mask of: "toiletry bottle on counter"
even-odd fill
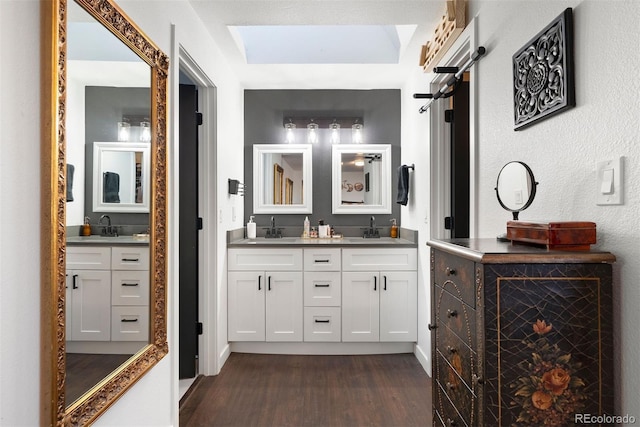
[[[307,217],[305,217],[303,229],[303,237],[306,238],[310,237],[310,222],[307,215]]]
[[[81,235],[84,236],[90,236],[91,234],[91,227],[89,223],[89,217],[85,217],[84,222],[84,223],[81,227]]]
[[[321,238],[328,238],[329,236],[329,225],[325,224],[324,220],[319,220],[318,233],[318,237]]]
[[[397,238],[398,236],[398,227],[396,221],[396,219],[391,219],[392,224],[390,230],[390,237],[393,238]]]
[[[256,224],[257,223],[253,222],[254,216],[250,216],[249,222],[246,225],[247,238],[250,239],[255,239],[256,237]]]

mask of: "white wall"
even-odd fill
[[[594,248],[612,251],[618,257],[614,269],[614,301],[617,413],[640,416],[640,395],[636,392],[640,378],[640,361],[637,356],[640,339],[640,312],[636,309],[640,302],[640,289],[637,284],[640,273],[640,229],[637,219],[640,215],[640,174],[637,169],[640,158],[640,123],[638,119],[640,84],[635,75],[640,66],[640,30],[640,3],[631,0],[611,1],[592,0],[563,2],[549,1],[499,1],[471,2],[470,17],[476,16],[478,43],[487,47],[488,53],[476,66],[478,89],[478,130],[477,187],[478,237],[493,237],[505,231],[510,214],[499,207],[494,191],[495,181],[500,168],[508,161],[520,159],[530,166],[540,184],[533,205],[520,215],[521,219],[584,220],[597,222],[598,243]],[[513,131],[512,82],[511,59],[513,54],[567,7],[573,7],[575,32],[576,107],[518,132]],[[402,226],[421,229],[429,196],[423,186],[428,180],[426,157],[426,133],[420,128],[423,119],[410,101],[404,101],[410,110],[403,110],[403,158],[416,159],[415,179],[422,190],[402,212]],[[621,206],[596,206],[596,162],[623,155],[625,166],[625,204]],[[404,88],[403,99],[409,99],[413,92],[425,90],[417,77]],[[419,347],[426,341],[424,321],[419,320]],[[422,272],[429,270],[421,232]]]
[[[0,200],[0,375],[0,425],[31,426],[39,424],[40,403],[40,327],[39,309],[40,293],[40,226],[47,218],[42,218],[40,204],[40,77],[40,1],[6,0],[0,2],[0,52],[12,61],[3,61],[0,73],[2,92],[0,99],[0,133],[2,144],[0,154],[0,180],[3,196]],[[177,39],[215,84],[218,105],[224,106],[215,112],[216,128],[215,132],[219,153],[213,153],[211,158],[220,160],[212,167],[218,176],[216,192],[218,199],[211,202],[220,208],[221,216],[204,218],[205,224],[210,229],[204,239],[215,236],[212,246],[215,252],[210,262],[223,267],[226,263],[225,230],[242,226],[243,206],[241,198],[227,196],[226,176],[242,176],[243,136],[242,130],[243,102],[242,90],[213,41],[185,0],[156,1],[151,8],[148,2],[132,1],[119,2],[123,9],[138,25],[167,55],[172,51],[171,24],[175,22]],[[177,337],[174,331],[176,323],[176,301],[177,255],[175,238],[169,238],[169,354],[138,382],[97,421],[94,425],[123,426],[162,426],[177,425]],[[217,276],[207,278],[207,286],[213,287],[218,307],[218,321],[208,328],[218,328],[218,347],[222,353],[226,341],[226,290],[223,268],[217,268]],[[172,138],[170,129],[170,187],[175,184],[177,142]],[[169,212],[171,236],[175,236],[176,211]],[[172,201],[177,195],[170,190],[169,196]],[[170,99],[171,109],[176,104]]]
[[[40,362],[39,347],[40,255],[40,225],[42,220],[40,210],[40,132],[39,1],[1,1],[0,6],[0,52],[7,61],[3,61],[0,70],[0,145],[0,187],[2,194],[0,203],[0,425],[23,426],[39,425],[39,397],[40,392],[39,371]]]

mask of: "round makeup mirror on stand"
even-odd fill
[[[514,221],[518,220],[519,212],[529,207],[533,201],[536,193],[536,187],[539,183],[535,181],[532,170],[525,163],[518,161],[513,161],[504,165],[498,176],[495,189],[498,201],[505,210],[512,212]],[[508,240],[505,234],[497,236],[498,240]]]

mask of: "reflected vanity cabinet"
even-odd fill
[[[498,242],[494,239],[455,239],[446,241],[430,240],[432,317],[429,326],[432,336],[433,399],[433,425],[438,426],[469,426],[558,425],[573,425],[575,414],[613,414],[612,267],[615,257],[607,252],[581,251],[553,251],[537,247]]]
[[[145,246],[78,246],[68,245],[66,267],[66,341],[79,341],[92,342],[103,341],[120,342],[127,341],[146,342],[149,338],[149,249]]]

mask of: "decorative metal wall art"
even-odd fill
[[[514,129],[519,130],[538,121],[575,106],[573,46],[573,29],[572,8],[567,8],[564,12],[513,55],[514,118]]]

